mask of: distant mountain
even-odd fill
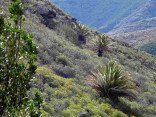
[[[106,32],[120,33],[131,32],[135,31],[142,30],[156,26],[156,1],[154,0],[134,0],[136,1],[128,0],[125,1],[121,0],[95,0],[97,1],[89,0],[50,0],[52,1],[68,13],[75,17],[79,20],[86,24],[103,32],[108,33]]]
[[[115,27],[116,29],[120,27],[120,26],[124,27],[123,26],[122,24],[126,24],[127,20],[126,19],[130,16],[135,13],[137,15],[135,12],[139,11],[142,9],[146,9],[143,7],[146,7],[149,2],[149,0],[134,0],[136,1],[130,0],[89,0],[50,0],[56,4],[65,11],[82,22],[83,23],[88,25],[93,28],[95,28],[101,31],[102,32],[109,32],[113,30]],[[150,15],[149,14],[148,11],[146,14]],[[146,18],[141,18],[144,19]]]
[[[110,34],[125,33],[137,31],[141,30],[145,30],[153,27],[156,27],[156,17],[152,17],[154,18],[148,18],[144,20],[139,21],[131,23],[126,23],[128,24],[125,23],[121,24],[123,23],[118,24],[110,33],[109,31]]]
[[[119,34],[111,35],[110,36],[114,39],[124,42],[130,45],[135,48],[140,48],[140,50],[144,51],[153,55],[156,55],[156,27],[152,28],[151,28],[144,30],[132,32]]]
[[[137,31],[133,32],[125,33],[110,35],[112,38],[126,43],[130,45],[135,48],[139,48],[144,45],[150,43],[155,42],[156,40],[156,27],[154,28],[150,28],[145,30]]]
[[[119,24],[117,24],[111,32],[116,33],[121,33],[121,32],[123,33],[132,32],[140,30],[144,30],[148,28],[155,27],[156,27],[156,1],[154,0],[146,0],[146,4],[144,4],[137,9],[130,15],[122,19]]]
[[[122,41],[136,48],[140,48],[145,51],[149,53],[155,53],[155,49],[153,49],[153,43],[151,48],[151,41],[152,43],[156,41],[156,0],[134,0],[136,1],[130,0],[78,0],[50,0],[56,4],[65,11],[83,23],[88,25],[90,27],[95,28],[100,31],[104,33],[108,33],[112,37],[115,39]],[[152,49],[151,51],[149,50]]]

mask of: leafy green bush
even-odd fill
[[[117,111],[113,113],[111,117],[129,117],[125,114],[120,112],[121,111]]]
[[[78,35],[76,31],[74,30],[73,26],[67,23],[59,23],[56,28],[55,28],[58,33],[62,35],[62,34],[65,35],[66,39],[76,45],[79,46],[80,44],[78,40]]]
[[[62,54],[58,56],[56,56],[56,61],[59,63],[63,64],[65,66],[69,66],[73,64],[71,63],[70,63],[69,59],[66,57],[68,56],[66,56]]]
[[[65,78],[70,78],[75,77],[76,73],[75,75],[75,69],[72,68],[68,66],[59,66],[55,68],[54,67],[54,71],[61,76]]]
[[[37,50],[36,52],[37,47],[38,46],[33,43],[33,35],[28,33],[22,28],[24,12],[23,1],[21,0],[11,0],[8,8],[10,13],[8,18],[6,19],[10,19],[6,22],[0,15],[0,23],[1,21],[0,28],[0,116],[25,116],[26,113],[31,116],[35,116],[37,117],[41,116],[41,108],[43,101],[38,92],[35,93],[35,95],[34,99],[30,99],[30,98],[27,93],[30,89],[30,83],[34,76],[37,67],[34,63],[37,58]]]
[[[143,115],[140,110],[141,110],[142,107],[136,102],[134,100],[130,100],[130,101],[127,99],[122,97],[121,99],[120,97],[120,102],[117,106],[118,109],[130,116],[142,117]]]

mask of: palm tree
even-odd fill
[[[86,44],[86,39],[89,35],[90,37],[90,32],[88,27],[84,25],[79,22],[79,23],[75,25],[75,27],[78,31],[79,37],[78,38],[81,43]]]
[[[105,51],[111,51],[107,48],[113,43],[110,42],[109,37],[105,34],[99,34],[96,39],[97,39],[98,49],[98,56],[100,56],[101,57],[105,49]]]
[[[134,83],[131,82],[131,78],[127,75],[122,74],[122,72],[121,67],[120,67],[114,64],[116,63],[112,61],[105,66],[101,66],[101,68],[97,69],[96,72],[92,72],[92,74],[87,77],[88,84],[94,89],[97,91],[100,97],[105,97],[110,99],[114,102],[117,103],[118,101],[118,97],[126,97],[135,98],[136,96],[135,94],[130,91],[130,89],[134,89],[136,87]]]

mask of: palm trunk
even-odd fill
[[[86,44],[86,40],[84,36],[80,34],[78,38],[80,43],[85,44]]]
[[[103,51],[103,50],[99,48],[98,51],[98,56],[101,57],[102,57]]]

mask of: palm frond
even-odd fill
[[[79,22],[76,26],[75,24],[75,27],[81,35],[85,38],[86,38],[91,35],[91,34],[88,27],[84,25]]]
[[[92,72],[92,74],[87,77],[87,80],[88,84],[98,92],[100,96],[112,98],[117,97],[123,96],[128,97],[134,98],[137,96],[129,90],[137,88],[136,87],[136,86],[132,81],[131,83],[132,78],[131,78],[127,75],[122,74],[122,72],[121,67],[117,66],[114,61],[110,61],[106,66],[101,66],[98,70],[97,68],[96,72]]]

